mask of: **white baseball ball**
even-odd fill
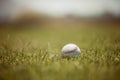
[[[62,57],[74,57],[79,56],[81,52],[80,49],[76,44],[71,43],[69,44],[68,44],[63,47],[61,52],[63,53],[61,53]]]

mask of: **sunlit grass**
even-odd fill
[[[120,68],[120,34],[119,29],[112,29],[112,30],[97,28],[93,29],[87,28],[86,29],[82,28],[76,28],[78,27],[74,28],[58,28],[50,29],[44,28],[46,29],[21,30],[5,29],[0,31],[0,80],[119,80]],[[81,49],[82,53],[81,53],[80,57],[68,59],[62,59],[60,54],[61,52],[61,48],[68,43],[74,43],[78,45]]]

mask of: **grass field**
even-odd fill
[[[120,29],[114,29],[116,28],[111,29],[105,28],[80,28],[78,27],[74,28],[70,27],[72,28],[53,28],[47,29],[49,28],[41,29],[37,29],[21,30],[10,28],[4,29],[0,29],[0,80],[119,80],[120,78]],[[60,54],[61,52],[61,48],[68,43],[73,43],[77,44],[80,48],[82,53],[81,53],[80,57],[68,59],[62,59]]]

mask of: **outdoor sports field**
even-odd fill
[[[74,25],[73,26],[75,27],[64,27],[60,28],[60,27],[51,28],[45,27],[47,28],[36,28],[28,29],[10,28],[12,27],[6,28],[1,28],[0,31],[0,80],[119,80],[120,78],[120,29],[116,27],[116,28],[112,27],[112,28],[107,27],[105,28],[87,27],[85,28]],[[81,53],[79,57],[75,58],[65,59],[61,58],[61,50],[64,45],[69,43],[73,43],[77,44],[80,48],[82,53]],[[107,26],[109,25],[105,25],[103,26]]]

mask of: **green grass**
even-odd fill
[[[47,29],[49,28],[42,29],[24,30],[6,29],[1,29],[0,32],[0,80],[119,80],[120,78],[120,33],[119,29],[111,29],[113,30],[106,28],[101,28],[97,29],[97,28],[92,29],[88,28],[84,29],[85,28],[79,28],[75,27],[77,28],[57,28],[51,29],[53,28]],[[80,57],[68,59],[62,59],[60,54],[61,52],[61,48],[68,43],[74,43],[78,45],[81,49],[82,53],[81,53]]]

